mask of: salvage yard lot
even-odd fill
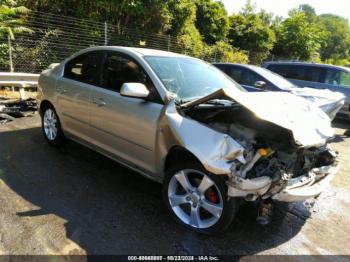
[[[321,195],[318,200],[305,203],[283,204],[276,204],[272,221],[270,225],[263,227],[255,223],[257,208],[251,205],[243,206],[231,227],[225,232],[216,236],[203,236],[190,231],[175,223],[170,217],[161,200],[161,186],[74,142],[70,142],[61,149],[55,149],[48,146],[41,133],[39,116],[21,118],[0,127],[0,254],[183,254],[243,254],[350,254],[350,251],[344,243],[350,243],[350,139],[342,135],[349,124],[337,121],[333,124],[337,135],[332,143],[335,150],[339,151],[341,168],[328,190]]]

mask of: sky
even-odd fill
[[[350,0],[252,0],[252,3],[256,3],[257,10],[264,9],[269,12],[273,13],[280,16],[287,17],[289,10],[297,7],[301,4],[308,4],[314,7],[317,14],[332,13],[346,18],[350,20]],[[221,0],[224,4],[230,16],[233,12],[238,13],[248,0]]]

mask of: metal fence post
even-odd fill
[[[170,51],[170,49],[171,39],[169,33],[167,36],[168,36],[168,39],[167,43],[168,51]]]
[[[8,35],[8,40],[9,56],[10,68],[10,72],[14,72],[13,64],[12,55],[12,51],[11,38],[9,34]]]
[[[108,36],[107,35],[108,33],[107,28],[108,30],[107,26],[107,22],[105,22],[104,25],[104,45],[107,46],[108,42]]]

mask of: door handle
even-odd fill
[[[106,103],[102,98],[96,99],[94,97],[93,102],[93,103],[97,105],[99,107],[105,106],[106,104]]]

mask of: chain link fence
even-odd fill
[[[32,30],[32,33],[23,33],[15,35],[15,39],[10,41],[7,37],[0,40],[0,71],[10,71],[10,67],[9,46],[11,46],[14,71],[38,73],[45,69],[49,64],[60,62],[75,52],[82,49],[93,46],[125,46],[150,48],[186,54],[186,50],[180,46],[178,39],[170,35],[152,34],[138,30],[120,27],[110,24],[47,13],[32,11],[24,17],[24,23],[17,26],[23,26]],[[213,57],[199,57],[210,62],[216,60],[215,54]]]

